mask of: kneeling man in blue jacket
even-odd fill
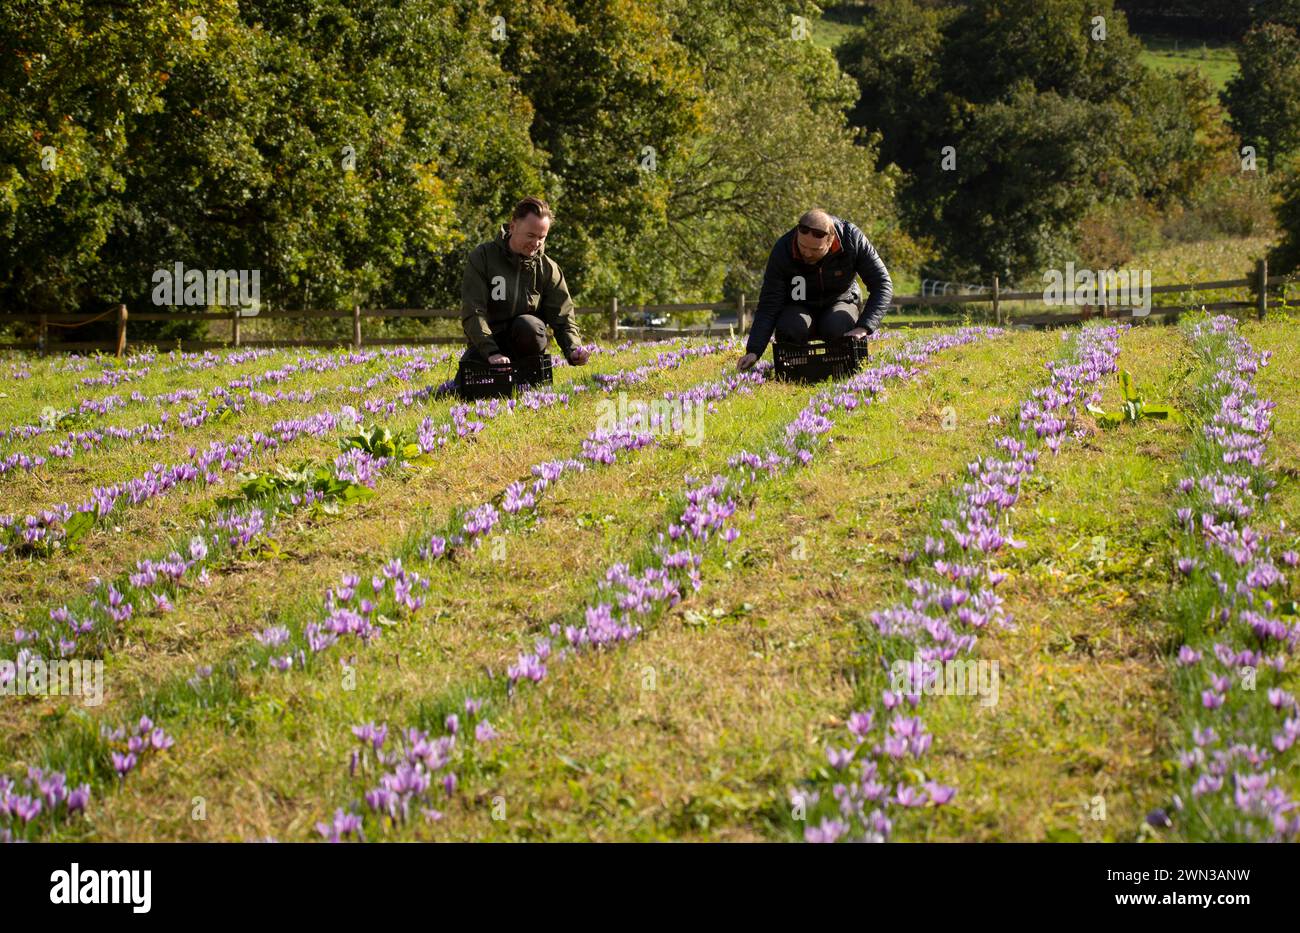
[[[876,332],[892,298],[892,281],[879,254],[856,225],[818,209],[806,211],[795,227],[778,239],[769,257],[745,354],[737,363],[740,370],[750,369],[764,352],[774,332],[779,343],[802,343],[812,339],[862,338]],[[856,278],[859,274],[871,293],[864,310]]]

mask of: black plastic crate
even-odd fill
[[[460,362],[455,382],[457,394],[462,398],[468,400],[509,396],[518,389],[552,383],[552,363],[549,353],[533,358],[524,358],[503,366],[494,366],[471,359]]]
[[[849,377],[860,370],[864,362],[868,360],[868,343],[866,339],[842,338],[834,340],[812,340],[806,343],[773,343],[774,377],[780,380],[807,383],[816,383],[828,379],[841,379]]]

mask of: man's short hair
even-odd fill
[[[540,198],[531,196],[523,199],[516,204],[512,216],[512,220],[518,220],[531,215],[535,215],[544,219],[553,219],[553,213],[547,202]]]
[[[798,223],[802,225],[813,227],[816,229],[824,229],[833,230],[834,225],[832,216],[826,211],[818,208],[814,208],[807,211],[799,218]]]

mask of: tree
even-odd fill
[[[1137,197],[1165,205],[1186,196],[1222,154],[1207,150],[1204,117],[1212,103],[1208,86],[1189,77],[1151,74],[1139,62],[1140,45],[1128,34],[1124,17],[1106,0],[974,0],[951,15],[922,11],[913,0],[886,0],[869,13],[861,34],[843,47],[841,63],[859,82],[861,97],[853,116],[886,139],[881,148],[906,174],[900,206],[911,233],[935,242],[944,274],[954,276],[1027,275],[1065,254],[1083,211],[1099,203]]]
[[[665,200],[662,222],[631,243],[630,266],[642,293],[662,301],[674,297],[701,299],[756,288],[774,240],[791,227],[800,213],[816,205],[861,224],[889,261],[915,262],[915,247],[900,231],[894,204],[898,172],[878,172],[874,166],[878,139],[864,139],[845,119],[857,93],[853,81],[841,73],[832,54],[808,40],[782,4],[764,0],[684,6],[677,32],[703,77],[702,129],[689,143],[672,154],[645,183],[659,186]]]
[[[128,5],[103,0],[18,0],[0,16],[0,306],[37,310],[98,309],[124,300],[132,309],[151,309],[155,273],[180,263],[192,270],[258,270],[264,308],[347,308],[354,304],[425,306],[454,304],[466,251],[488,236],[522,195],[543,194],[558,210],[548,249],[564,266],[574,293],[584,299],[701,298],[753,282],[772,240],[814,203],[859,221],[890,251],[909,247],[894,218],[893,191],[899,173],[873,169],[877,139],[864,138],[844,120],[855,90],[830,53],[802,37],[784,0],[522,0],[214,0],[195,13],[152,1]],[[175,323],[131,331],[164,338],[197,331],[194,320],[178,311]],[[53,146],[56,168],[42,168],[43,145]],[[802,0],[793,15],[813,19],[817,8]]]
[[[1223,97],[1230,114],[1232,126],[1244,143],[1255,147],[1259,157],[1274,160],[1300,148],[1300,26],[1270,21],[1259,21],[1244,37],[1238,55],[1240,71],[1229,83]]]
[[[65,311],[108,300],[95,281],[99,255],[120,216],[133,121],[163,107],[164,69],[183,33],[183,22],[171,12],[172,4],[145,0],[108,10],[104,5],[58,0],[18,0],[0,8],[0,297],[5,305],[33,311]]]
[[[501,65],[513,75],[533,107],[530,136],[545,158],[544,191],[558,215],[546,248],[562,264],[570,281],[591,300],[620,289],[629,242],[662,224],[665,192],[654,180],[659,164],[671,159],[700,129],[701,74],[673,33],[677,4],[668,0],[529,0],[487,9],[502,16],[507,38],[499,44]]]
[[[153,272],[182,261],[188,268],[259,270],[265,306],[344,308],[358,302],[447,303],[456,292],[446,281],[460,272],[457,252],[475,232],[491,226],[519,194],[540,188],[540,158],[528,136],[531,108],[498,63],[486,30],[465,28],[482,11],[428,0],[227,1],[204,5],[202,16],[176,14],[173,5],[47,1],[6,8],[0,19],[0,79],[0,148],[7,168],[0,169],[0,299],[7,307],[71,311],[125,300],[133,308],[149,307]],[[56,170],[43,171],[39,157],[46,143],[57,152]]]

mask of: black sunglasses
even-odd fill
[[[830,235],[830,231],[815,229],[803,224],[798,224],[797,228],[800,234],[808,235],[820,240]]]

